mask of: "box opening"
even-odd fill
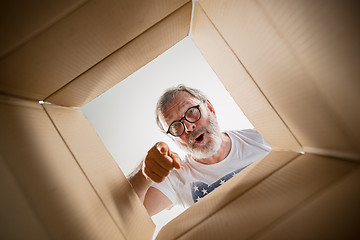
[[[197,88],[204,92],[214,106],[219,123],[221,131],[254,128],[247,119],[201,54],[190,37],[187,37],[157,58],[103,94],[81,108],[84,113],[126,176],[130,174],[144,158],[148,150],[158,141],[164,141],[176,152],[183,158],[185,153],[176,146],[173,141],[161,132],[155,122],[155,106],[158,99],[165,89],[181,83],[191,87]],[[165,224],[183,211],[183,207],[179,206],[162,212],[152,217],[157,227],[155,234]]]
[[[150,239],[153,235],[154,225],[122,172],[82,112],[78,109],[124,79],[139,74],[134,72],[189,35],[203,56],[236,102],[273,149],[265,158],[252,164],[230,180],[215,194],[210,195],[163,227],[156,239],[195,239],[200,235],[205,239],[259,238],[264,239],[290,239],[295,235],[302,239],[323,239],[334,238],[359,239],[359,232],[355,223],[359,222],[360,141],[359,82],[359,41],[359,5],[351,2],[327,1],[235,1],[198,0],[192,3],[188,0],[159,0],[79,1],[55,1],[49,5],[20,2],[5,5],[3,43],[0,52],[0,131],[1,186],[5,190],[0,199],[3,212],[0,220],[3,227],[0,238],[38,239],[59,238],[90,239]],[[138,146],[145,146],[143,135],[119,131],[123,141],[136,143],[126,158],[133,162],[139,161],[148,148],[141,150]],[[108,116],[112,123],[130,128],[135,121],[127,116],[134,112],[132,105],[139,99],[132,95],[120,102],[130,106],[122,111],[120,120]],[[145,77],[151,80],[138,84],[135,79],[118,84],[123,86],[133,81],[133,88],[150,90],[155,74],[147,73]],[[162,72],[179,73],[164,80],[161,86],[184,71],[180,68],[161,67]],[[139,105],[140,112],[153,114],[153,106]],[[208,85],[207,78],[201,86],[189,85],[201,89],[212,99],[212,93],[203,87]],[[159,94],[145,101],[155,103],[162,89],[158,88]],[[222,116],[221,107],[215,106],[217,116]],[[146,127],[141,133],[148,132],[146,125],[141,122],[135,126]],[[112,147],[125,146],[119,140]]]

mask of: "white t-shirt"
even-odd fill
[[[231,140],[231,147],[230,152],[225,159],[217,163],[208,165],[197,162],[189,155],[186,156],[180,169],[173,169],[170,173],[161,183],[153,183],[151,186],[158,189],[171,200],[173,204],[179,204],[188,207],[196,202],[224,183],[247,166],[264,156],[271,151],[270,147],[255,129],[248,129],[246,130],[225,132],[227,133]]]

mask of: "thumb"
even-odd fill
[[[156,145],[157,150],[162,154],[165,155],[169,155],[170,150],[168,145],[164,142],[158,142]]]

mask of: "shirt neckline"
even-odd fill
[[[234,151],[234,142],[233,137],[231,133],[227,131],[223,132],[228,135],[230,139],[231,143],[230,150],[229,154],[222,160],[219,162],[212,164],[206,164],[198,162],[189,154],[188,155],[188,161],[191,163],[189,164],[197,165],[202,167],[211,168],[219,166],[226,163],[231,157],[233,155]]]

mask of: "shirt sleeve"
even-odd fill
[[[271,151],[271,147],[270,146],[263,138],[258,132],[257,130],[253,128],[254,129],[248,129],[242,130],[240,131],[243,138],[245,138],[250,142],[255,145],[267,151]]]
[[[153,187],[157,189],[163,193],[173,204],[177,204],[176,194],[169,178],[169,176],[168,175],[161,183],[157,183],[153,182],[151,185],[151,187]]]

